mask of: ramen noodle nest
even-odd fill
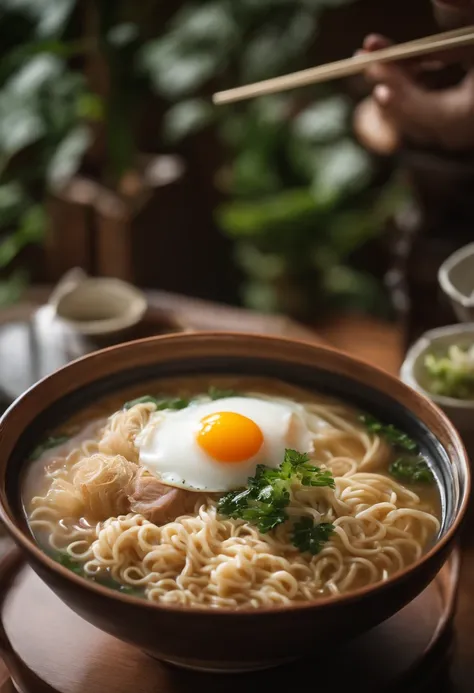
[[[339,595],[386,580],[416,561],[436,538],[440,528],[440,498],[434,474],[414,442],[395,427],[358,412],[345,404],[273,381],[230,378],[218,381],[220,390],[202,379],[150,384],[135,393],[108,398],[72,419],[34,452],[23,482],[23,503],[31,531],[42,549],[79,575],[160,604],[236,609],[281,606]],[[153,395],[159,388],[170,395]]]

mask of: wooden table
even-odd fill
[[[317,332],[300,326],[285,318],[268,318],[237,309],[230,309],[198,300],[188,299],[152,291],[149,295],[150,305],[149,318],[171,313],[195,329],[214,329],[217,319],[221,329],[230,329],[274,333],[329,343],[397,375],[402,358],[401,341],[396,327],[366,319],[348,318],[337,318],[327,324],[318,326]],[[474,521],[466,525],[463,543],[463,560],[457,610],[455,619],[456,645],[451,673],[452,684],[444,690],[450,693],[472,693],[474,689],[474,536]],[[44,301],[49,289],[41,288],[31,292],[28,310],[32,309],[38,301]],[[0,668],[0,691],[2,681],[7,673]],[[16,312],[12,309],[9,316],[4,312],[4,317],[14,318]],[[0,385],[2,367],[0,363]]]

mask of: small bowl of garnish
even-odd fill
[[[428,397],[446,413],[461,433],[468,451],[474,451],[474,428],[473,424],[474,410],[474,324],[466,323],[447,326],[428,331],[410,348],[401,369],[401,377],[404,382]]]

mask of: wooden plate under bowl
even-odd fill
[[[329,641],[327,651],[315,653],[310,662],[302,660],[288,666],[253,674],[205,674],[180,670],[163,664],[88,624],[63,604],[29,567],[25,567],[14,553],[2,565],[0,579],[3,597],[1,614],[4,632],[0,632],[0,651],[15,681],[15,687],[9,681],[0,689],[0,693],[9,693],[15,690],[25,693],[190,693],[202,689],[209,693],[240,693],[244,691],[270,691],[274,693],[308,690],[308,678],[312,679],[315,687],[337,693],[347,693],[348,687],[371,693],[395,691],[445,690],[438,688],[450,650],[451,623],[459,575],[459,554],[456,550],[435,579],[420,596],[389,620],[334,652]],[[219,638],[219,633],[209,633],[207,638]]]

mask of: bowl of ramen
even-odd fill
[[[91,623],[159,659],[183,667],[212,671],[247,671],[273,666],[332,648],[387,619],[416,597],[436,575],[452,548],[468,502],[470,475],[464,447],[450,422],[433,404],[397,379],[337,351],[307,343],[273,337],[220,332],[171,335],[127,343],[85,356],[39,382],[12,405],[1,420],[0,479],[0,517],[32,567],[66,604]]]

